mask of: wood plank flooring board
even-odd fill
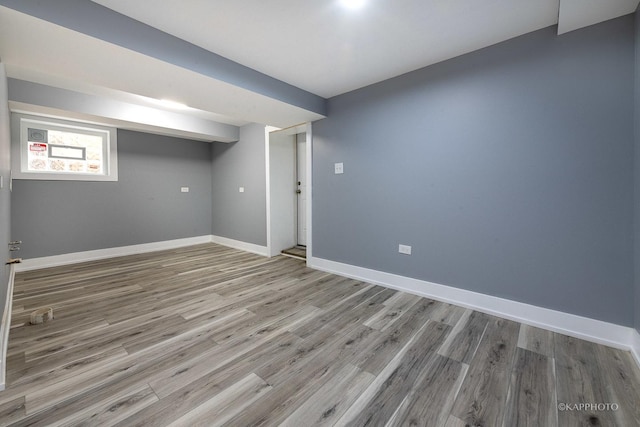
[[[19,396],[0,404],[0,422],[4,425],[8,425],[21,420],[26,417],[25,404],[25,400],[24,396]]]
[[[273,311],[283,306],[294,306],[298,304],[311,304],[320,308],[325,308],[326,303],[330,301],[333,306],[338,301],[345,301],[372,286],[359,282],[351,283],[347,286],[338,286],[341,282],[337,280],[334,283],[326,282],[321,285],[317,284],[308,286],[302,286],[298,283],[292,282],[290,288],[282,289],[275,289],[271,295],[249,306],[248,309],[256,313]],[[330,298],[320,299],[326,296],[329,294]]]
[[[640,371],[633,363],[629,363],[631,356],[628,352],[568,339],[567,337],[559,336],[557,341],[568,341],[572,344],[561,349],[570,351],[561,353],[559,357],[559,372],[564,376],[567,372],[566,367],[577,364],[571,371],[577,371],[575,375],[581,377],[578,382],[584,387],[584,392],[578,395],[584,400],[574,402],[563,400],[567,395],[563,393],[559,401],[565,403],[614,403],[622,409],[615,410],[607,409],[592,409],[580,411],[575,416],[568,416],[563,412],[577,412],[575,411],[565,411],[561,412],[562,419],[588,419],[592,422],[614,422],[618,425],[640,425],[640,389],[637,385],[640,380]],[[582,369],[597,363],[596,372],[585,373]],[[559,387],[559,390],[566,391],[566,387]],[[591,353],[587,355],[580,354],[585,351]]]
[[[143,340],[131,341],[124,344],[125,348],[129,353],[133,353],[150,350],[157,346],[162,346],[167,344],[174,340],[187,339],[191,338],[200,339],[204,337],[209,338],[217,331],[224,326],[226,322],[238,317],[250,317],[253,315],[245,309],[240,309],[229,312],[211,314],[205,319],[198,319],[198,322],[188,321],[178,321],[175,327],[159,336],[154,334]]]
[[[614,403],[608,390],[609,383],[604,369],[599,360],[597,352],[597,345],[555,333],[556,378],[557,396],[559,403],[572,405],[583,404]],[[617,425],[615,412],[609,411],[602,411],[594,410],[590,406],[582,410],[562,410],[558,412],[559,425],[564,426],[599,425],[606,426]]]
[[[78,290],[72,290],[66,293],[57,295],[54,299],[47,301],[47,298],[42,297],[27,299],[18,302],[24,306],[24,311],[31,311],[44,306],[52,306],[59,309],[64,306],[74,307],[74,305],[84,307],[87,303],[91,303],[96,301],[105,300],[118,295],[127,294],[133,291],[138,291],[142,289],[137,285],[129,285],[116,288],[79,294]]]
[[[424,368],[418,375],[412,388],[394,414],[388,425],[399,426],[427,426],[440,427],[447,423],[453,403],[468,369],[468,365],[459,362],[433,353]]]
[[[181,427],[186,425],[193,426],[213,427],[222,425],[227,421],[243,411],[264,394],[269,392],[272,388],[269,384],[265,383],[261,378],[252,373],[186,414],[169,424],[169,427]]]
[[[456,417],[452,415],[450,415],[444,425],[444,427],[470,427],[470,425]]]
[[[381,293],[381,288],[370,286],[356,293],[356,297],[351,300],[353,304],[348,304],[343,301],[338,302],[332,307],[321,312],[321,315],[311,320],[307,323],[291,331],[293,333],[303,338],[307,337],[318,332],[318,330],[326,327],[335,329],[335,326],[343,316],[349,317],[354,308],[359,306],[364,302],[376,296]],[[375,312],[382,308],[381,304],[376,305],[376,301],[369,301],[372,307],[374,307],[373,312]]]
[[[47,381],[41,387],[26,394],[28,416],[53,407],[64,407],[69,404],[75,404],[79,401],[92,401],[98,396],[109,397],[114,393],[131,387],[137,384],[144,384],[163,374],[174,365],[191,358],[215,346],[213,342],[205,340],[193,341],[186,340],[175,345],[175,352],[159,352],[149,351],[139,357],[135,355],[128,355],[111,361],[93,369],[90,373],[68,375],[56,381]],[[85,402],[78,406],[86,406]]]
[[[291,415],[299,406],[305,402],[323,386],[337,376],[340,371],[344,366],[345,361],[337,361],[327,353],[323,352],[311,355],[302,362],[292,365],[292,369],[289,373],[284,375],[286,381],[267,381],[274,386],[270,393],[255,403],[256,411],[246,411],[229,421],[229,425],[279,425]]]
[[[309,302],[315,306],[323,309],[327,309],[331,306],[335,305],[336,301],[340,301],[355,295],[357,291],[361,291],[370,285],[363,282],[356,282],[350,279],[343,278],[334,282],[323,283],[322,285],[316,287],[317,291],[312,295],[310,295]]]
[[[519,347],[516,351],[516,359],[511,374],[511,380],[506,405],[506,409],[503,426],[526,426],[535,427],[542,425],[551,427],[558,426],[557,411],[557,399],[555,391],[555,374],[552,358]]]
[[[607,389],[611,402],[616,403],[625,410],[614,411],[614,415],[617,421],[621,425],[636,425],[640,426],[640,385],[640,369],[633,361],[630,353],[622,350],[601,346],[597,346],[597,350],[598,359],[607,379]]]
[[[267,340],[250,338],[243,341],[238,341],[233,347],[223,347],[219,346],[196,357],[190,359],[167,370],[155,379],[149,383],[158,396],[163,398],[176,392],[204,376],[215,376],[223,372],[229,373],[236,372],[240,375],[246,375],[257,370],[262,366],[267,364],[273,359],[290,354],[296,346],[300,344],[300,339],[291,334],[285,333]]]
[[[317,328],[311,334],[305,334],[301,336],[299,328],[291,329],[292,333],[312,341],[322,341],[334,336],[343,336],[352,330],[358,328],[363,320],[368,318],[383,307],[376,300],[377,296],[382,299],[386,297],[382,293],[378,293],[365,304],[359,304],[350,310],[342,311],[338,313],[332,313],[336,315],[331,320],[326,320],[325,316],[326,312],[315,318],[312,317],[308,322],[304,324],[305,331],[309,323],[318,324]]]
[[[393,416],[411,390],[419,373],[427,364],[432,353],[425,349],[431,348],[433,343],[442,340],[447,331],[445,328],[435,322],[427,322],[416,334],[394,357],[376,377],[369,387],[362,393],[358,399],[337,423],[352,426],[377,425],[385,425]]]
[[[464,363],[469,364],[474,356],[488,323],[489,319],[488,315],[470,310],[467,310],[460,318],[438,352],[442,355]]]
[[[455,326],[467,310],[466,308],[438,301],[434,301],[426,299],[423,300],[429,301],[433,306],[431,310],[429,315],[430,319],[435,321],[453,326]]]
[[[266,380],[270,384],[276,386],[297,381],[310,376],[313,377],[315,371],[325,369],[324,366],[334,357],[329,355],[340,351],[340,346],[344,343],[343,336],[337,332],[332,334],[319,334],[302,340],[302,342],[291,349],[280,358],[274,359],[265,364],[255,369],[255,373]],[[337,363],[342,361],[331,360]],[[306,381],[300,384],[307,385]]]
[[[105,360],[120,358],[128,354],[123,347],[119,345],[111,345],[113,346],[84,348],[79,350],[74,348],[70,351],[47,357],[43,360],[39,359],[33,362],[25,363],[21,366],[8,372],[8,381],[14,386],[30,382],[44,380],[42,379],[57,377],[70,372],[80,373],[80,369],[84,370],[91,369],[96,363],[100,363]]]
[[[478,348],[470,362],[470,366],[466,376],[451,412],[454,416],[473,426],[500,426],[503,420],[512,366],[515,353],[520,324],[514,322],[489,316],[490,318]]]
[[[397,293],[382,303],[385,307],[373,316],[365,321],[364,324],[374,329],[383,330],[389,327],[402,316],[403,313],[419,302],[421,298],[400,292]],[[398,295],[411,297],[398,298]]]
[[[352,365],[346,365],[342,370],[321,387],[280,424],[283,427],[298,427],[307,425],[320,426],[333,426],[344,413],[364,390],[376,377]]]
[[[427,323],[431,323],[430,328],[434,327],[444,332],[433,336],[438,338],[430,342],[430,347],[425,349],[429,351],[436,351],[451,332],[450,326],[431,321],[428,317],[429,310],[432,306],[426,301],[413,305],[403,316],[389,328],[379,332],[379,339],[371,343],[367,348],[363,348],[355,357],[353,363],[362,369],[373,374],[378,375],[404,346],[414,338],[418,331],[422,329]]]
[[[247,376],[246,367],[236,367],[236,369],[223,369],[201,376],[196,380],[179,389],[157,402],[141,410],[127,419],[115,425],[122,426],[165,426],[181,417],[209,400]]]
[[[29,362],[50,356],[71,349],[76,348],[81,345],[88,344],[94,342],[97,338],[109,325],[98,324],[86,329],[81,329],[76,332],[69,333],[67,339],[60,338],[49,341],[40,342],[35,345],[25,346],[24,352],[25,356],[25,361]]]
[[[84,330],[90,330],[99,327],[104,327],[110,324],[103,319],[98,318],[79,325],[77,323],[77,319],[67,320],[69,319],[55,319],[55,322],[49,322],[37,325],[24,325],[23,327],[15,328],[10,331],[10,339],[8,349],[10,355],[14,351],[24,351],[26,347],[33,348],[41,343],[45,347],[51,345],[51,341],[60,340],[65,340],[73,333],[77,333]]]
[[[523,324],[520,328],[518,339],[518,347],[541,354],[548,357],[554,357],[554,352],[553,348],[554,344],[553,332]]]
[[[244,322],[239,322],[235,324],[227,324],[212,335],[212,339],[219,343],[224,343],[242,337],[267,337],[273,334],[277,334],[294,329],[299,325],[311,320],[319,314],[321,310],[315,307],[309,306],[302,306],[285,313],[276,313],[272,316],[256,316]]]
[[[81,329],[76,332],[69,333],[66,340],[62,338],[52,340],[48,343],[44,342],[28,346],[25,350],[25,356],[27,362],[35,360],[64,351],[83,346],[92,345],[97,341],[104,345],[119,345],[132,339],[136,339],[140,335],[144,335],[145,331],[158,327],[158,322],[150,318],[148,322],[129,322],[127,326],[122,328],[107,324],[105,325],[97,325],[89,329]],[[171,325],[184,322],[184,320],[178,316],[169,316],[162,322],[168,327]]]
[[[187,425],[266,426],[364,425],[461,427],[466,425],[505,426],[640,425],[640,374],[629,353],[581,341],[452,305],[307,268],[302,261],[281,257],[267,258],[213,244],[201,245],[19,273],[16,277],[7,367],[7,389],[0,393],[0,425],[147,426]],[[616,402],[618,411],[557,411],[557,402],[584,403]],[[55,307],[56,319],[43,325],[28,326],[30,308],[41,305]]]
[[[16,426],[50,427],[73,426],[95,426],[107,423],[111,424],[122,420],[159,400],[150,388],[146,385],[138,385],[119,391],[111,392],[102,399],[93,399],[89,398],[79,399],[68,405],[61,405],[52,409],[34,414],[17,423]]]
[[[88,360],[76,359],[70,358],[65,365],[59,368],[53,369],[34,375],[30,378],[21,378],[14,383],[12,382],[9,388],[0,393],[0,404],[5,403],[19,396],[25,396],[34,391],[37,387],[42,388],[47,387],[58,382],[62,382],[70,378],[84,375],[91,376],[94,370],[98,370],[105,366],[121,359],[126,356],[126,352],[122,348],[100,354]],[[14,374],[10,370],[7,374],[7,378],[13,378]]]
[[[144,292],[138,288],[133,288],[131,292],[125,293],[110,293],[108,296],[103,294],[99,296],[91,293],[87,299],[79,300],[74,303],[53,301],[49,304],[42,304],[26,309],[27,314],[40,307],[49,306],[53,308],[55,318],[62,319],[80,316],[88,316],[92,313],[100,312],[106,314],[109,308],[117,309],[124,303],[134,298],[139,297],[143,298]],[[139,304],[146,303],[147,299],[139,302]],[[92,300],[91,297],[100,298]]]

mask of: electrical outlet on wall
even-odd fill
[[[412,246],[404,245],[400,244],[398,248],[398,252],[402,254],[409,255],[411,255]]]
[[[344,172],[344,168],[343,163],[336,163],[335,162],[334,167],[335,174],[343,174]]]

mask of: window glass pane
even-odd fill
[[[18,145],[14,145],[14,150],[20,149],[12,159],[20,162],[14,177],[20,179],[63,180],[117,181],[117,133],[115,128],[99,125],[52,118],[18,114],[14,114],[11,119],[20,124],[16,127],[19,131]]]
[[[28,128],[28,155],[27,170],[41,172],[78,173],[102,174],[104,170],[103,156],[105,145],[105,136],[86,134],[71,131],[51,130]]]

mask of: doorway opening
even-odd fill
[[[281,130],[267,129],[267,227],[267,244],[269,256],[283,255],[305,260],[310,253],[311,226],[310,228],[311,174],[310,162],[311,156],[311,126],[309,123]]]

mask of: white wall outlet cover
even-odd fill
[[[335,174],[343,174],[344,172],[344,168],[343,163],[335,163],[334,166]]]
[[[188,193],[190,189],[188,188],[190,187],[181,187],[181,192],[184,193]]]
[[[243,187],[239,187],[239,191],[240,193],[244,193],[245,192],[245,188]]]
[[[398,252],[402,254],[411,255],[411,246],[405,245],[400,244],[398,248]]]

